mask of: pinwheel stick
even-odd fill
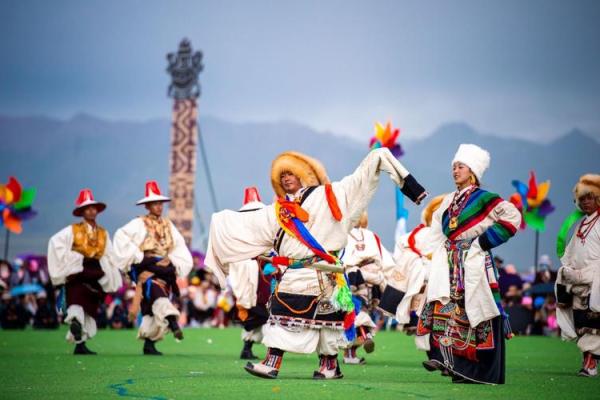
[[[5,239],[4,255],[3,259],[8,261],[8,254],[9,246],[10,232],[7,228],[6,230]]]
[[[539,243],[539,231],[537,230],[535,230],[535,243],[534,266],[534,270],[536,275],[537,275],[538,269],[538,263]]]

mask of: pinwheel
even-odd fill
[[[5,251],[4,258],[8,257],[8,248],[9,232],[20,234],[22,231],[22,221],[30,219],[34,217],[37,213],[32,208],[32,204],[35,198],[36,192],[36,188],[31,188],[23,189],[18,180],[14,177],[9,177],[8,183],[4,184],[0,184],[0,226],[4,225],[7,230],[5,246]]]
[[[385,126],[378,122],[375,125],[375,135],[370,139],[369,146],[371,150],[384,147],[388,148],[396,158],[400,158],[404,153],[402,147],[398,142],[398,138],[400,134],[400,130],[392,127],[391,122],[388,121]],[[408,210],[404,206],[404,196],[397,186],[395,191],[396,203],[396,218],[397,222],[395,234],[395,239],[397,242],[402,234],[406,233],[406,223],[408,216]]]
[[[547,197],[550,189],[550,180],[537,184],[536,179],[535,172],[531,171],[528,185],[518,180],[513,180],[512,185],[516,188],[517,192],[511,196],[510,200],[521,212],[523,216],[523,220],[522,229],[526,225],[536,231],[541,232],[545,231],[545,220],[547,216],[553,212],[555,208]]]
[[[545,221],[547,216],[553,212],[555,208],[547,197],[550,189],[550,180],[537,184],[535,172],[531,171],[528,185],[518,180],[513,180],[512,184],[515,188],[517,192],[510,197],[510,201],[518,208],[523,217],[521,227],[523,229],[528,226],[535,231],[535,244],[534,265],[537,273],[539,241],[539,233],[545,231]]]

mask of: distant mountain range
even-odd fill
[[[135,201],[143,196],[144,184],[147,179],[156,179],[164,191],[168,191],[170,127],[169,120],[154,120],[142,122],[122,121],[113,122],[82,114],[65,121],[43,117],[18,117],[0,116],[0,181],[6,181],[9,175],[14,175],[26,186],[35,186],[39,190],[35,206],[39,213],[38,217],[26,223],[23,235],[11,235],[11,256],[30,251],[45,252],[48,237],[72,221],[71,210],[79,188],[91,187],[97,199],[108,202],[108,208],[99,221],[112,232],[143,210],[135,206]],[[450,168],[451,159],[460,143],[475,143],[487,149],[492,155],[491,167],[483,178],[484,187],[507,198],[514,192],[510,181],[514,179],[527,180],[530,170],[535,170],[540,181],[548,179],[552,181],[550,197],[557,209],[547,220],[548,231],[541,235],[540,250],[556,258],[554,250],[555,236],[563,219],[573,208],[571,191],[580,174],[600,171],[600,144],[581,131],[575,130],[548,144],[481,134],[464,123],[445,124],[424,139],[412,140],[402,139],[405,155],[401,160],[433,195],[453,190]],[[269,175],[271,161],[281,151],[294,149],[320,159],[326,167],[331,178],[336,180],[352,172],[366,153],[370,132],[366,132],[363,144],[345,136],[318,132],[307,126],[291,122],[251,123],[234,123],[207,116],[201,116],[199,123],[216,192],[219,208],[240,208],[244,186],[257,185],[265,202],[270,202],[272,196]],[[371,228],[380,234],[386,247],[392,248],[395,223],[393,184],[383,177],[381,186],[369,209]],[[534,233],[526,229],[497,252],[509,262],[515,263],[522,271],[533,264]],[[194,246],[202,247],[202,230],[207,226],[213,208],[209,196],[204,163],[199,159],[196,189],[199,218],[195,226]],[[419,223],[420,207],[409,205],[409,227]],[[2,233],[0,243],[5,243]]]

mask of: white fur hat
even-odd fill
[[[461,144],[456,153],[452,162],[452,165],[457,162],[467,165],[475,175],[478,181],[480,182],[484,173],[489,166],[490,162],[490,156],[489,152],[474,144]]]

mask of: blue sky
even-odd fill
[[[594,1],[130,1],[11,1],[0,3],[0,114],[13,115],[42,114],[66,119],[81,111],[111,119],[170,118],[171,100],[167,98],[166,52],[175,51],[182,36],[190,38],[194,47],[204,51],[205,70],[201,75],[200,114],[208,114],[234,121],[294,120],[321,129],[363,138],[371,132],[374,120],[392,119],[408,137],[424,136],[446,121],[464,121],[485,132],[547,141],[577,126],[600,140],[600,2]]]

